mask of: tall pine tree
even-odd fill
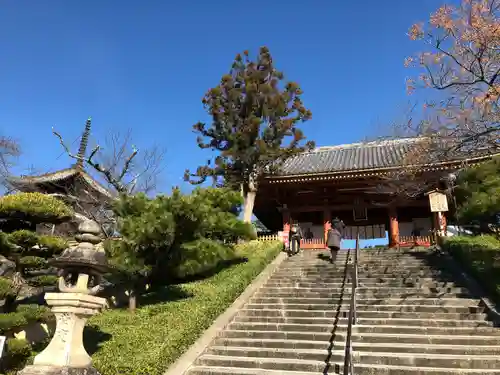
[[[303,142],[305,138],[302,131],[298,128],[299,124],[310,119],[313,115],[304,105],[301,99],[302,90],[296,82],[284,82],[284,74],[276,69],[268,48],[262,46],[255,61],[251,60],[247,51],[236,56],[229,73],[223,76],[219,85],[209,90],[201,101],[212,119],[211,125],[199,122],[192,127],[199,134],[198,143],[200,148],[219,151],[213,163],[209,161],[206,165],[198,167],[196,174],[186,170],[185,179],[194,184],[200,184],[212,177],[215,185],[241,189],[245,199],[244,208],[244,222],[250,222],[256,195],[258,190],[258,183],[263,174],[275,172],[286,159],[296,154],[314,148],[314,142]]]

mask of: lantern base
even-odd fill
[[[61,368],[63,372],[50,372],[46,374],[65,374],[78,375],[95,374],[92,372],[92,362],[91,358],[86,351],[83,345],[83,332],[86,320],[90,317],[98,313],[106,304],[106,300],[102,298],[80,293],[45,293],[45,300],[50,307],[56,318],[56,329],[51,341],[45,349],[34,358],[33,365],[40,368],[45,367],[54,369]]]
[[[94,367],[81,368],[71,367],[43,366],[32,365],[24,368],[22,371],[18,372],[18,375],[101,375]]]

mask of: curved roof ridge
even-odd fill
[[[310,153],[327,152],[332,150],[353,148],[366,147],[381,147],[389,145],[407,143],[414,143],[429,138],[427,137],[405,137],[407,138],[387,139],[382,139],[371,141],[364,141],[347,144],[334,145],[330,146],[322,146],[318,147],[313,150],[309,151]]]
[[[322,173],[338,173],[353,172],[361,170],[372,170],[388,168],[399,168],[404,167],[406,155],[420,143],[431,139],[431,137],[424,137],[412,137],[361,142],[351,144],[321,147],[309,152],[299,153],[288,159],[284,163],[280,168],[276,176],[299,175]],[[457,161],[464,160],[471,157],[468,153],[451,157],[443,157],[443,162]],[[474,156],[478,156],[476,152]]]

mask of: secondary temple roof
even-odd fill
[[[303,153],[289,159],[285,162],[277,176],[287,176],[308,175],[322,173],[343,173],[376,170],[401,167],[408,164],[407,155],[415,147],[416,143],[422,140],[421,138],[404,138],[402,139],[356,143],[343,145],[320,147],[312,151]],[[448,163],[455,161],[466,160],[467,158],[457,156],[442,162]],[[474,156],[481,158],[486,158],[492,156],[483,154]]]
[[[74,185],[76,181],[83,182],[83,184],[90,187],[95,191],[106,197],[112,197],[111,192],[89,175],[84,168],[84,160],[90,135],[91,125],[91,118],[88,118],[85,124],[85,128],[82,135],[77,156],[77,161],[72,167],[65,169],[36,176],[9,177],[9,181],[13,186],[22,191],[37,191],[48,192],[54,188],[54,185]]]
[[[73,179],[79,179],[94,189],[94,190],[107,197],[111,197],[112,195],[107,189],[95,180],[83,170],[77,167],[75,167],[66,169],[37,176],[10,177],[9,182],[14,186],[23,191],[38,191],[40,186],[48,183],[55,184],[60,184]]]

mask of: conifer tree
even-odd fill
[[[493,160],[464,170],[459,176],[455,192],[458,205],[458,217],[462,224],[477,225],[482,232],[489,232],[491,228],[499,228],[500,202],[500,158],[494,158]]]
[[[212,120],[210,125],[200,122],[193,126],[195,132],[199,134],[198,141],[199,148],[216,150],[218,154],[213,163],[209,161],[207,165],[198,167],[195,173],[186,170],[185,179],[194,184],[201,184],[211,177],[215,185],[241,189],[244,199],[244,221],[250,223],[259,181],[263,174],[275,172],[287,158],[314,147],[314,142],[302,142],[306,139],[298,126],[312,117],[311,111],[305,107],[301,99],[302,91],[296,82],[284,82],[284,74],[277,70],[268,48],[262,46],[255,60],[250,59],[248,51],[237,55],[228,74],[224,75],[217,86],[208,90],[202,101]]]

